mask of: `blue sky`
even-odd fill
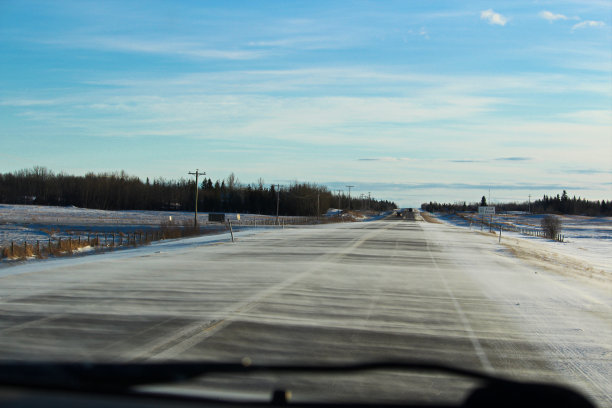
[[[0,1],[0,171],[7,172],[37,165],[75,174],[124,170],[141,178],[180,178],[199,167],[215,180],[233,173],[243,182],[288,183],[295,180],[321,183],[335,189],[354,184],[353,194],[369,193],[411,207],[425,201],[476,201],[490,190],[492,201],[523,200],[568,189],[569,194],[595,199],[612,199],[612,7],[609,1],[292,1],[278,2],[228,1]]]

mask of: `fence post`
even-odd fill
[[[27,241],[24,240],[24,248],[23,257],[24,259],[27,258]]]
[[[501,239],[503,227],[500,225],[499,241],[497,242],[501,243]]]
[[[233,241],[234,243],[234,238],[231,222],[232,221],[228,221],[229,228],[231,236],[232,243]]]
[[[38,239],[36,242],[36,253],[39,258],[40,256],[40,242]]]
[[[11,257],[14,257],[14,243],[15,242],[11,241]]]

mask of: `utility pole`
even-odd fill
[[[529,194],[528,196],[529,198],[528,211],[529,215],[531,213],[530,208],[530,202],[531,194]]]
[[[281,225],[279,223],[279,209],[280,191],[280,186],[281,185],[277,184],[277,200],[276,217],[276,221],[277,225]]]
[[[341,211],[341,191],[343,190],[337,190],[338,192],[338,210]]]
[[[371,192],[368,192],[368,210],[372,209],[371,208]]]
[[[348,209],[350,212],[351,200],[351,195],[350,197],[351,188],[353,188],[356,186],[350,185],[345,186],[349,189],[348,198]]]
[[[319,219],[320,213],[320,193],[317,193],[317,219]]]
[[[191,172],[187,173],[190,175],[195,175],[196,179],[195,180],[195,201],[194,222],[194,228],[197,228],[198,223],[197,218],[197,214],[198,196],[198,192],[199,188],[198,183],[198,178],[200,174],[202,175],[206,175],[206,173],[204,172],[200,173],[198,168],[195,173]]]

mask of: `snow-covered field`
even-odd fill
[[[20,242],[26,241],[45,240],[49,238],[66,237],[79,233],[130,232],[159,228],[161,224],[171,221],[180,225],[191,222],[194,216],[192,212],[162,211],[112,211],[67,207],[38,206],[34,205],[14,205],[0,204],[0,247],[13,241]],[[254,215],[241,215],[241,221],[252,221],[258,219],[270,219],[270,216]],[[207,223],[208,213],[198,213],[198,222],[202,225]]]
[[[104,234],[103,240],[106,244],[106,234],[126,235],[136,232],[158,231],[162,225],[170,222],[179,225],[191,225],[194,216],[192,212],[162,211],[111,211],[69,207],[0,204],[0,248],[7,248],[13,243],[17,246],[27,242],[30,246],[40,242],[44,243],[51,238],[55,243],[59,239],[72,239],[93,237]],[[250,228],[273,227],[277,217],[266,215],[226,213],[226,219],[231,220],[235,231],[245,230]],[[198,224],[209,233],[219,233],[219,223],[208,223],[208,213],[198,213]],[[311,217],[280,217],[279,224],[301,224],[313,221]],[[380,218],[385,215],[369,214],[369,218],[357,217],[358,213],[344,218],[353,220],[366,221]],[[95,253],[90,248],[87,247],[72,251],[76,254]]]
[[[562,232],[565,241],[560,242],[504,230],[502,234],[502,242],[511,247],[515,255],[536,257],[549,264],[556,264],[564,269],[566,273],[577,272],[583,275],[591,275],[604,280],[612,280],[612,217],[559,216],[562,222]],[[535,229],[539,228],[541,220],[545,215],[513,213],[514,214],[498,214],[494,216],[493,222],[528,229]],[[438,219],[453,225],[472,230],[479,233],[482,229],[476,221],[479,219],[477,214],[472,214],[473,223],[457,215],[449,214],[435,214]],[[499,237],[499,228],[494,231]],[[489,227],[485,226],[483,230],[487,232]]]

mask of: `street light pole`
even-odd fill
[[[198,168],[195,173],[191,172],[188,173],[188,174],[197,176],[196,177],[195,182],[195,201],[194,222],[194,228],[197,228],[198,223],[197,219],[197,215],[198,195],[199,188],[198,185],[198,178],[200,174],[202,175],[206,175],[206,173],[204,172],[200,173]]]

